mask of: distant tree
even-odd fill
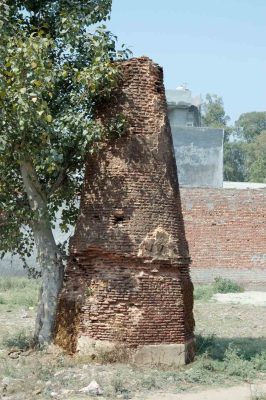
[[[228,126],[229,118],[226,114],[222,98],[216,95],[207,94],[203,107],[202,124],[209,127],[219,128],[223,128],[225,132],[224,141],[224,180],[235,181],[247,181],[266,182],[266,112],[251,112],[241,114],[234,127]]]
[[[63,231],[67,230],[68,224],[73,224],[76,216],[76,200],[80,187],[85,155],[94,150],[98,143],[111,132],[102,128],[93,118],[94,102],[108,95],[119,79],[116,65],[111,61],[125,57],[126,52],[117,52],[115,48],[115,38],[103,25],[95,29],[95,25],[109,18],[112,0],[0,0],[0,203],[1,217],[4,221],[0,226],[0,253],[4,254],[9,251],[20,255],[24,261],[31,254],[34,243],[37,247],[38,261],[42,275],[42,284],[36,321],[35,337],[37,344],[44,344],[52,341],[58,294],[62,286],[64,268],[61,249],[56,243],[52,231],[56,218],[57,211],[64,205],[61,227]],[[123,130],[123,117],[119,116],[111,125],[116,134]]]
[[[266,131],[262,131],[255,139],[253,142],[247,145],[247,160],[248,180],[252,182],[257,182],[266,183]]]
[[[255,140],[258,135],[260,135],[261,132],[266,130],[266,112],[247,112],[249,113],[244,113],[240,115],[239,119],[236,122],[236,130],[238,135],[240,139],[244,140],[249,143],[250,143]]]
[[[248,180],[248,174],[246,166],[246,144],[241,142],[236,142],[238,141],[233,142],[225,141],[224,144],[224,181],[237,181],[242,182]]]
[[[205,126],[224,129],[224,180],[233,181],[243,181],[246,179],[245,158],[246,156],[244,147],[239,143],[234,142],[230,141],[230,137],[234,131],[233,127],[227,125],[230,119],[230,118],[226,113],[224,109],[224,105],[222,97],[215,95],[207,94],[205,101],[203,104],[203,109],[202,124]]]
[[[230,118],[226,113],[224,109],[224,104],[222,98],[214,94],[213,95],[209,94],[207,94],[204,102],[202,108],[203,113],[202,118],[202,125],[205,126],[220,128],[225,128],[230,119]]]

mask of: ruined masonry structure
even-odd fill
[[[87,352],[93,356],[99,351],[111,349],[119,343],[130,349],[135,363],[182,364],[193,360],[194,350],[193,287],[190,279],[188,246],[185,236],[172,140],[168,121],[162,69],[145,57],[119,63],[121,74],[121,83],[109,102],[98,105],[98,118],[104,124],[120,113],[127,117],[128,127],[126,134],[105,144],[97,154],[88,156],[84,187],[81,200],[80,213],[75,232],[70,245],[70,258],[66,274],[65,285],[60,298],[58,310],[55,342],[69,351]]]

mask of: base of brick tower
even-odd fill
[[[119,345],[119,356],[124,351],[127,361],[142,365],[149,365],[182,366],[194,360],[195,352],[195,340],[192,339],[183,344],[162,344],[138,346],[137,348],[133,348],[121,350],[121,344],[105,341],[93,340],[85,336],[81,336],[78,340],[77,345],[77,350],[80,355],[84,354],[92,358],[104,358],[103,356],[115,359],[117,350]]]
[[[138,364],[149,364],[182,365],[193,360],[195,351],[194,334],[193,336],[194,321],[192,312],[193,304],[193,286],[190,279],[187,266],[174,266],[162,261],[144,263],[140,261],[121,257],[107,258],[97,258],[77,257],[74,264],[70,265],[68,270],[64,288],[60,296],[58,312],[55,342],[70,352],[77,352],[86,354],[92,358],[123,348],[134,362]]]

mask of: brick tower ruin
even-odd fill
[[[133,359],[137,363],[172,364],[179,365],[193,360],[194,350],[193,288],[189,274],[189,257],[183,222],[175,161],[164,90],[162,69],[145,56],[120,63],[121,84],[114,92],[110,101],[98,106],[98,116],[103,124],[121,112],[126,117],[128,125],[127,133],[121,137],[105,144],[98,153],[88,156],[79,216],[75,232],[70,244],[70,257],[66,273],[64,289],[61,294],[58,309],[55,342],[69,351],[78,351],[96,354],[100,348],[110,349],[117,344],[130,348]]]

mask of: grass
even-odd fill
[[[202,369],[209,369],[215,375],[221,375],[228,379],[231,377],[235,378],[250,379],[254,378],[261,373],[266,373],[266,346],[266,339],[242,338],[228,339],[211,336],[204,337],[199,335],[197,338],[198,360]]]
[[[216,279],[212,286],[196,288],[196,295],[197,320],[205,323],[202,330],[204,334],[196,336],[197,354],[194,362],[181,368],[159,368],[134,366],[126,362],[127,354],[121,346],[108,353],[101,353],[99,358],[93,361],[77,355],[71,357],[61,352],[47,350],[28,352],[22,352],[31,346],[32,340],[30,330],[33,325],[34,309],[31,318],[21,319],[19,307],[31,304],[35,307],[39,285],[38,281],[21,278],[1,278],[0,283],[0,318],[6,327],[2,334],[3,341],[0,353],[0,376],[10,377],[14,380],[8,387],[7,396],[26,393],[21,399],[35,398],[31,395],[38,389],[41,393],[38,398],[50,400],[52,392],[59,393],[57,399],[74,398],[80,395],[78,391],[89,384],[94,378],[104,390],[104,398],[111,399],[119,398],[124,399],[134,398],[135,393],[140,392],[144,399],[146,392],[159,391],[178,393],[200,386],[223,385],[228,385],[241,382],[252,382],[258,379],[262,380],[266,378],[266,337],[255,337],[258,330],[254,333],[254,337],[245,337],[250,318],[245,314],[238,324],[242,324],[244,330],[238,329],[232,332],[232,337],[222,337],[227,331],[226,325],[221,322],[224,330],[217,336],[206,332],[213,332],[209,321],[200,310],[208,308],[208,304],[197,303],[197,299],[205,299],[218,290],[223,292],[229,290],[237,291],[242,290],[226,280]],[[239,306],[231,310],[227,308],[225,314],[226,319],[235,317],[247,310],[247,306]],[[18,359],[12,359],[7,355],[10,348],[21,350]],[[221,306],[211,302],[208,309],[214,315]],[[266,400],[264,394],[253,395],[253,400]],[[257,318],[252,307],[253,321],[250,326],[257,324]],[[72,394],[63,394],[62,390],[69,390]],[[10,307],[14,309],[11,313],[7,313]],[[6,317],[12,317],[12,321]]]
[[[0,280],[0,292],[18,289],[22,289],[27,288],[30,286],[32,286],[33,280],[31,280],[26,278],[10,277],[2,277]]]
[[[40,283],[38,280],[23,278],[14,278],[7,277],[5,278],[0,278],[0,306],[4,305],[9,308],[27,307],[32,307],[36,306],[38,297],[38,292]]]
[[[235,282],[231,280],[220,277],[216,277],[213,283],[208,285],[204,285],[196,286],[194,292],[194,296],[195,300],[201,300],[206,301],[212,298],[213,295],[217,293],[235,293],[244,292],[244,288]]]
[[[2,345],[7,348],[15,348],[23,351],[27,350],[32,347],[33,342],[32,335],[30,334],[25,330],[19,330],[18,332],[12,335],[5,335],[2,341]]]

